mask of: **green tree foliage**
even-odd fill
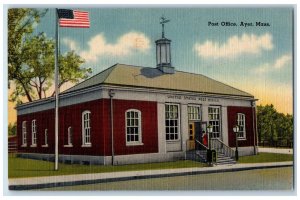
[[[49,90],[53,84],[54,80],[54,60],[55,50],[54,41],[50,39],[43,33],[33,36],[32,33],[34,24],[39,22],[40,18],[44,15],[34,9],[11,9],[10,11],[9,17],[15,20],[9,20],[9,23],[19,24],[13,26],[10,31],[17,36],[9,38],[9,43],[11,44],[9,54],[12,57],[9,60],[9,79],[15,82],[15,88],[11,96],[10,100],[17,103],[17,104],[22,103],[22,99],[26,98],[30,102],[37,99],[41,99],[46,97],[50,94],[54,95],[54,92],[49,92]],[[87,78],[91,70],[79,67],[85,62],[82,58],[73,51],[59,56],[59,64],[60,76],[59,87],[68,82],[76,83],[83,79]],[[22,29],[22,34],[15,33],[16,29],[18,32],[20,28],[12,28],[22,26],[28,27]],[[15,39],[17,43],[10,41]],[[17,58],[17,62],[13,60]]]
[[[261,106],[257,106],[257,122],[259,142],[266,141],[272,146],[276,146],[278,144],[283,141],[285,141],[285,144],[293,141],[293,116],[289,114],[278,113],[272,104],[270,105]]]
[[[8,135],[11,136],[15,136],[17,131],[17,127],[16,122],[14,123],[9,123],[8,128]]]
[[[24,63],[22,50],[22,46],[26,37],[32,33],[36,24],[40,22],[41,17],[42,17],[46,14],[47,10],[41,10],[25,8],[19,9],[21,8],[14,8],[8,10],[8,77],[9,81],[19,79],[19,83],[23,84],[22,79],[22,72],[21,68],[23,63]],[[28,99],[30,99],[30,96],[25,89],[24,92]]]

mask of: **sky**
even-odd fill
[[[85,60],[83,67],[93,68],[93,75],[117,63],[149,67],[156,67],[155,50],[155,40],[161,38],[161,26],[159,22],[161,15],[171,20],[165,27],[165,37],[171,39],[172,63],[176,70],[202,74],[252,94],[258,99],[257,105],[274,104],[277,111],[292,114],[293,110],[293,40],[292,35],[293,31],[292,8],[287,7],[259,8],[252,7],[246,8],[220,8],[198,7],[190,8],[186,7],[160,8],[80,8],[80,10],[89,11],[91,23],[90,29],[60,28],[60,50],[63,54],[72,49]],[[47,36],[54,39],[55,31],[55,9],[50,9],[36,27],[34,34],[45,32]],[[256,26],[256,22],[268,23],[270,26]],[[254,26],[243,27],[240,22],[250,23]],[[14,114],[11,114],[9,121],[15,121]],[[231,26],[224,26],[222,22]],[[14,105],[9,104],[10,108]]]

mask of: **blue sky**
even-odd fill
[[[292,80],[293,76],[292,59],[292,24],[292,8],[278,8],[203,8],[96,8],[92,9],[80,8],[82,10],[89,11],[91,23],[91,27],[87,29],[60,28],[60,45],[62,53],[73,49],[87,61],[83,66],[92,68],[95,74],[117,63],[129,64],[150,67],[155,67],[155,41],[161,37],[161,26],[158,19],[163,15],[172,21],[166,25],[165,32],[166,37],[172,40],[172,64],[178,70],[196,73],[200,73],[253,94],[259,100],[258,104],[273,103],[278,110],[285,113],[292,113]],[[36,28],[36,32],[44,32],[50,37],[54,37],[55,18],[54,9],[50,9]],[[250,27],[241,27],[239,22],[249,22],[255,25]],[[238,26],[222,26],[221,22],[235,22]],[[256,22],[266,22],[271,26],[255,26]],[[218,22],[220,26],[208,26],[208,22]]]

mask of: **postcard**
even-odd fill
[[[76,7],[69,6],[59,8],[23,7],[7,7],[8,87],[8,190],[77,191],[216,191],[294,191],[294,133],[293,92],[295,9],[292,5],[280,6],[224,7],[208,6],[130,7]]]

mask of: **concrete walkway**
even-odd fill
[[[293,149],[276,148],[272,148],[258,147],[258,152],[274,153],[283,154],[293,154]]]
[[[179,176],[191,175],[212,173],[216,173],[238,171],[256,169],[270,168],[283,167],[294,166],[292,161],[287,162],[269,163],[257,163],[245,164],[223,165],[211,167],[195,168],[166,169],[156,170],[135,171],[119,172],[104,173],[88,174],[64,175],[60,176],[36,177],[24,178],[19,178],[9,179],[9,190],[25,190],[47,188],[79,185],[118,181],[151,178]]]

